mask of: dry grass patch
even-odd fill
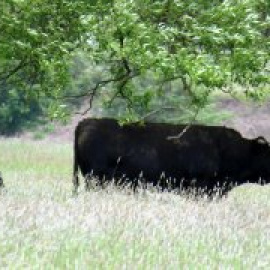
[[[0,193],[0,268],[15,269],[165,269],[207,269],[211,268],[242,269],[270,269],[270,186],[248,185],[234,189],[227,198],[211,202],[202,199],[196,200],[173,194],[148,191],[135,194],[110,186],[104,190],[95,189],[88,193],[81,190],[77,199],[71,196],[72,145],[61,146],[31,143],[32,147],[26,147],[25,143],[17,141],[1,141],[0,145],[12,143],[8,155],[7,170],[4,171],[5,159],[0,157],[0,167],[3,172],[7,190]],[[17,156],[16,160],[19,170],[15,171],[16,165],[12,164],[12,155]],[[29,164],[22,158],[25,154],[29,157]],[[57,175],[57,167],[61,167]]]

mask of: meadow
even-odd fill
[[[0,269],[270,269],[270,185],[264,187],[249,184],[236,188],[225,198],[209,202],[205,197],[196,200],[187,196],[149,190],[133,194],[128,190],[110,186],[102,190],[95,188],[89,192],[85,192],[82,184],[78,197],[72,197],[72,145],[67,143],[25,141],[18,139],[0,139],[0,165],[6,188],[0,192]]]

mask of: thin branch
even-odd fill
[[[130,80],[140,75],[139,73],[134,73],[132,74],[131,74],[125,78],[123,80],[121,84],[117,90],[116,90],[108,103],[109,108],[110,107],[115,99],[116,97],[120,95],[123,99],[129,100],[130,105],[133,102],[124,94],[123,89],[126,84],[127,84],[128,80]]]
[[[109,106],[110,106],[113,101],[116,97],[116,96],[120,94],[124,99],[128,100],[129,104],[130,107],[132,103],[132,102],[124,93],[123,89],[127,82],[134,77],[140,75],[138,74],[133,74],[127,73],[117,78],[113,78],[101,81],[100,81],[91,89],[84,93],[77,95],[71,95],[63,97],[63,98],[67,99],[82,98],[88,97],[90,98],[89,102],[89,106],[85,111],[77,113],[76,114],[84,115],[88,113],[92,108],[93,102],[99,88],[103,87],[107,84],[114,82],[121,82],[121,83],[115,94],[111,100],[110,99]]]
[[[129,65],[128,61],[124,56],[122,59],[122,63],[127,73],[128,76],[131,73],[131,69]],[[124,46],[124,40],[125,38],[120,29],[119,36],[119,41],[121,50],[123,50]]]
[[[7,72],[7,74],[1,77],[0,76],[0,81],[5,81],[7,80],[16,73],[24,66],[27,64],[25,64],[26,62],[24,58],[23,60],[21,60],[19,64],[14,68],[11,70]]]
[[[132,102],[128,96],[124,93],[124,88],[125,86],[131,78],[129,76],[125,78],[124,78],[121,83],[118,89],[118,93],[120,94],[123,99],[127,100],[128,104],[128,108],[131,108],[132,106]],[[111,106],[111,102],[110,100],[110,104]]]
[[[194,115],[189,124],[187,124],[183,130],[178,134],[174,136],[169,136],[168,135],[167,140],[180,140],[180,139],[190,128],[194,123],[195,122],[197,117],[199,113],[202,108],[203,107],[198,107]]]
[[[104,80],[97,82],[95,86],[89,90],[86,91],[86,92],[78,94],[79,95],[69,95],[63,96],[60,98],[67,99],[82,98],[87,97],[91,97],[99,88],[104,86],[105,85],[110,83],[119,81],[123,79],[126,75],[123,75],[123,76],[116,78],[112,78]]]
[[[187,132],[194,123],[196,120],[199,113],[204,107],[209,95],[210,95],[211,90],[209,89],[205,95],[201,104],[203,105],[199,106],[198,106],[196,110],[194,115],[191,120],[180,133],[174,136],[169,136],[168,135],[167,140],[180,140],[183,135]]]
[[[161,83],[164,83],[173,81],[178,79],[182,79],[183,81],[184,75],[177,75],[169,78],[167,78],[161,81]]]
[[[87,113],[93,108],[89,106],[87,109],[82,112],[75,112],[76,115],[80,115],[83,116],[87,114]]]
[[[183,85],[184,89],[191,97],[194,96],[194,95],[191,90],[191,83],[189,83],[188,84],[187,79],[182,73],[181,75],[177,75],[169,78],[164,79],[166,80],[161,81],[162,87],[165,83],[173,81],[180,79],[182,80]]]
[[[143,116],[142,116],[140,120],[143,121],[144,121],[149,117],[162,111],[167,110],[175,110],[176,108],[177,107],[167,106],[166,107],[162,107],[158,109],[152,111],[148,113]]]
[[[85,110],[82,112],[76,113],[74,114],[79,114],[83,116],[84,115],[88,113],[92,108],[94,98],[96,95],[98,89],[97,84],[92,90],[92,92],[84,96],[85,97],[90,97],[89,103],[89,107]],[[129,101],[129,104],[131,104],[131,100],[126,96],[124,95],[123,90],[124,87],[128,81],[128,79],[126,79],[121,85],[119,89],[116,92],[116,94],[114,98],[120,93],[123,98]],[[112,100],[111,98],[109,106],[111,105]],[[82,97],[81,95],[80,97]]]

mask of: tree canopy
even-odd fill
[[[269,0],[216,0],[212,1],[154,0],[71,1],[67,0],[8,0],[0,2],[0,89],[6,89],[15,85],[22,91],[25,100],[51,98],[55,109],[66,97],[66,90],[70,81],[70,63],[76,53],[82,52],[96,65],[103,66],[102,78],[88,89],[73,94],[73,98],[88,97],[90,107],[94,98],[107,89],[107,104],[111,105],[119,99],[123,100],[131,120],[137,119],[142,111],[149,113],[154,110],[150,103],[156,98],[163,99],[166,94],[166,84],[179,80],[181,84],[182,94],[189,97],[191,106],[200,108],[204,106],[210,93],[216,89],[229,92],[232,84],[241,84],[245,90],[244,94],[256,99],[264,98],[269,93],[270,5]],[[152,78],[145,89],[138,88],[138,82],[146,78]]]

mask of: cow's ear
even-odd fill
[[[260,136],[255,139],[257,143],[258,143],[262,145],[268,145],[269,144],[265,138],[261,136]]]

